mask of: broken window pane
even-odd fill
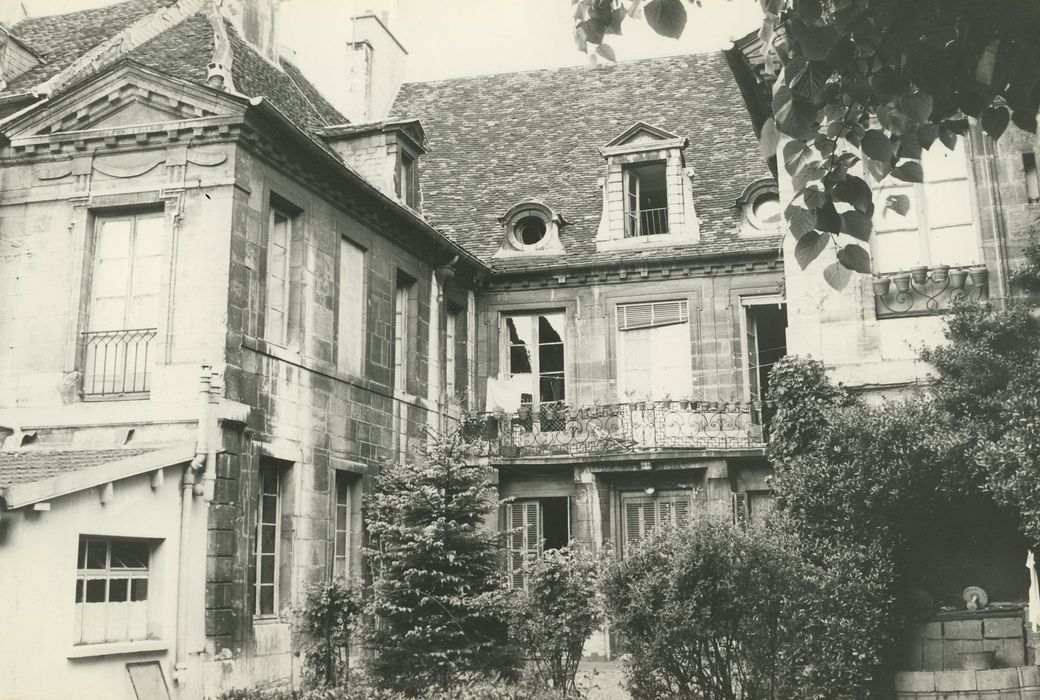
[[[147,568],[148,558],[148,543],[131,541],[115,541],[112,543],[111,554],[112,559],[111,564],[111,568]]]

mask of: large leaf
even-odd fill
[[[872,225],[871,217],[863,212],[856,210],[849,210],[841,214],[842,226],[842,232],[863,241],[868,241],[873,230]]]
[[[783,149],[784,162],[788,173],[793,176],[808,165],[816,157],[812,149],[801,141],[795,140],[790,140],[785,145]]]
[[[789,219],[789,227],[792,235],[798,240],[815,228],[816,220],[816,216],[814,212],[801,207],[795,207]]]
[[[852,272],[844,266],[838,263],[833,263],[823,270],[823,274],[825,281],[833,288],[838,291],[842,291],[848,284],[852,276]]]
[[[814,182],[819,180],[828,172],[820,165],[819,161],[815,161],[800,169],[792,178],[792,186],[794,190],[799,191],[806,187],[810,182]]]
[[[995,140],[1000,138],[1006,129],[1010,121],[1010,115],[1006,107],[1002,106],[993,106],[984,110],[981,116],[981,124],[986,133]]]
[[[682,34],[685,28],[687,20],[687,12],[681,0],[652,0],[643,7],[644,15],[649,26],[657,33],[666,37],[678,39]]]
[[[838,262],[845,268],[864,274],[871,274],[871,263],[869,254],[862,246],[851,244],[839,249],[837,256]]]
[[[775,123],[773,118],[769,118],[763,125],[759,139],[760,151],[764,159],[768,160],[775,157],[779,140],[779,133],[776,128]]]
[[[862,179],[853,175],[849,175],[834,187],[832,195],[836,200],[850,204],[857,210],[861,212],[867,212],[872,204],[872,194],[870,186]]]
[[[797,140],[806,141],[815,137],[817,133],[814,124],[816,110],[807,99],[799,95],[795,95],[787,85],[781,85],[775,92],[772,105],[776,125],[779,131]]]
[[[816,228],[822,231],[832,233],[841,233],[842,221],[833,203],[829,202],[816,211]]]
[[[904,95],[898,100],[898,104],[900,111],[914,121],[920,123],[926,122],[929,118],[933,109],[933,98],[928,94],[921,91],[916,92]]]
[[[811,262],[818,257],[831,241],[830,235],[812,231],[802,236],[798,241],[795,250],[795,257],[801,269],[805,270]]]
[[[879,161],[890,161],[896,151],[896,147],[888,136],[881,129],[872,129],[867,131],[862,140],[861,147],[864,154],[873,159]]]
[[[891,175],[900,180],[913,183],[922,183],[924,179],[922,166],[919,161],[906,161],[892,170]]]
[[[816,61],[826,59],[831,48],[837,43],[842,36],[832,24],[816,25],[809,25],[797,18],[788,23],[788,31],[799,44],[803,55],[810,60]]]
[[[809,187],[802,190],[804,202],[810,210],[815,210],[820,208],[827,204],[829,200],[827,193],[821,189],[813,187]]]

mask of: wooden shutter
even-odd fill
[[[733,514],[734,524],[743,525],[749,522],[750,516],[748,506],[748,496],[746,492],[732,493]]]
[[[653,302],[621,305],[617,306],[618,320],[618,329],[622,331],[684,323],[689,320],[688,305],[687,300],[672,300],[674,301]]]
[[[537,558],[540,552],[542,537],[542,526],[540,514],[540,504],[536,501],[507,503],[507,524],[510,530],[509,586],[515,588],[526,588],[526,580],[524,567],[527,562]]]

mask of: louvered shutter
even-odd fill
[[[688,496],[683,496],[674,500],[673,504],[674,520],[675,527],[685,527],[689,521],[689,509],[690,505]]]
[[[668,500],[658,502],[657,520],[662,528],[671,528],[674,524],[672,502]]]
[[[526,579],[524,569],[525,563],[538,557],[542,536],[539,503],[535,501],[507,504],[507,521],[510,531],[510,558],[509,585],[514,588],[526,588]]]
[[[732,494],[733,512],[734,523],[740,525],[746,524],[749,520],[748,497],[747,493],[741,492]]]
[[[689,320],[688,303],[685,299],[672,301],[654,302],[618,305],[617,309],[618,319],[618,330],[623,331],[684,323]]]

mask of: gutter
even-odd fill
[[[415,211],[401,204],[384,193],[366,180],[348,165],[331,154],[312,137],[286,117],[269,101],[262,97],[248,98],[248,104],[292,134],[297,142],[303,145],[316,157],[344,173],[349,181],[417,228],[431,241],[450,250],[449,258],[455,255],[476,269],[478,273],[491,273],[491,267],[449,239]]]

